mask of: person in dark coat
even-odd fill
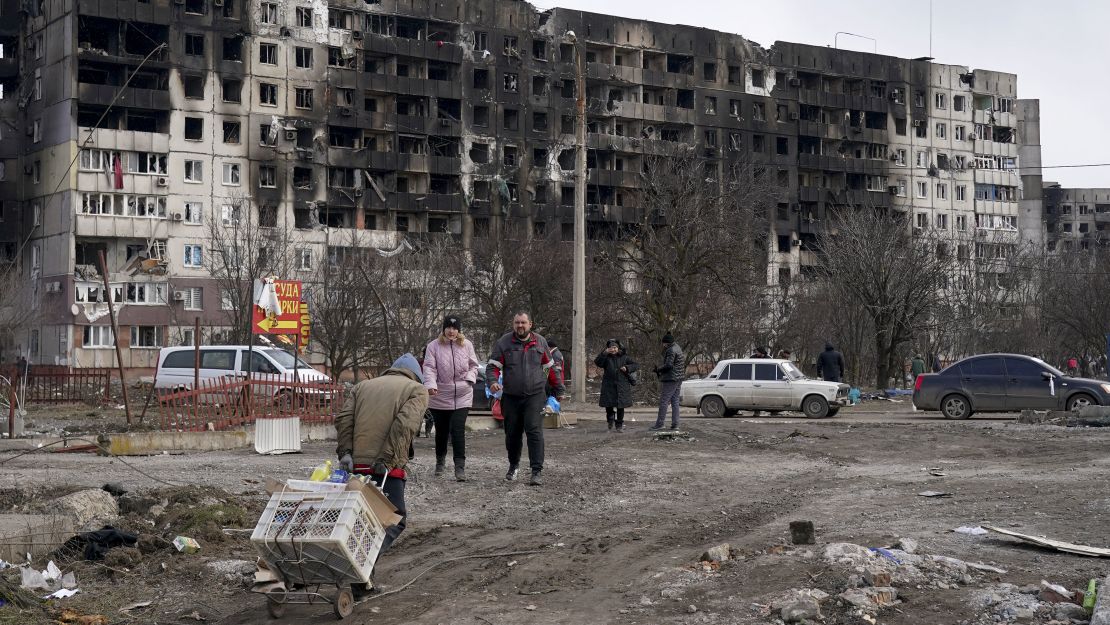
[[[625,350],[617,339],[609,339],[606,344],[606,349],[595,358],[595,365],[602,370],[602,377],[599,406],[606,408],[607,429],[622,432],[624,427],[624,410],[633,405],[632,387],[629,377],[639,369],[638,364],[628,356]]]
[[[817,367],[818,373],[824,381],[840,382],[843,380],[844,372],[844,362],[842,354],[830,343],[826,343],[825,349],[819,356],[817,360]]]

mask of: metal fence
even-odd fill
[[[31,366],[25,378],[21,377],[21,372],[14,366],[0,368],[0,375],[10,381],[25,405],[40,404],[90,403],[106,402],[110,397],[110,384],[112,373],[111,369],[72,369],[63,367],[43,366]]]
[[[260,419],[297,418],[304,423],[323,424],[332,423],[344,400],[345,388],[342,384],[310,382],[293,382],[275,375],[254,374],[250,380],[234,377],[224,377],[202,380],[197,389],[165,390],[155,392],[160,412],[159,429],[165,431],[221,431],[249,425]]]

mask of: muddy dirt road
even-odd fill
[[[417,439],[417,461],[408,487],[409,527],[374,574],[386,594],[360,603],[348,622],[382,624],[775,623],[790,589],[816,589],[831,596],[819,603],[824,623],[865,623],[870,614],[887,624],[989,623],[1017,619],[1047,624],[1058,617],[1055,607],[1014,589],[1046,579],[1075,589],[1110,571],[1110,562],[1036,549],[1004,537],[955,535],[952,528],[985,524],[1101,547],[1110,546],[1105,517],[1110,511],[1110,431],[1021,425],[1008,421],[949,422],[891,416],[885,424],[862,414],[829,420],[771,419],[686,420],[691,440],[656,441],[639,420],[623,434],[608,434],[603,422],[584,420],[576,429],[547,430],[546,486],[504,482],[503,435],[496,431],[469,434],[468,483],[431,477],[431,441]],[[262,458],[245,451],[130,459],[130,463],[165,479],[247,493],[260,488],[244,478],[297,476],[318,459],[330,456],[331,444],[311,444],[301,456]],[[837,597],[883,559],[836,563],[823,558],[829,543],[847,542],[869,547],[892,547],[900,537],[920,542],[917,554],[948,556],[1007,570],[1002,574],[959,568],[939,572],[903,562],[894,575],[898,604],[865,610]],[[130,622],[170,622],[190,612],[188,597],[204,597],[209,621],[231,624],[268,623],[263,598],[194,573],[171,579],[172,572],[141,575],[148,587],[176,585],[152,620]],[[5,488],[67,477],[87,482],[121,481],[136,489],[159,487],[116,461],[97,457],[32,455],[4,464]],[[297,624],[332,622],[329,606],[291,606],[282,622]],[[816,525],[817,545],[790,546],[788,522],[808,519]],[[728,542],[735,558],[712,566],[697,564],[706,548]],[[430,566],[455,557],[514,552],[534,553],[444,562],[398,593],[388,594]],[[927,490],[949,492],[951,497],[926,498],[917,494]],[[240,541],[235,556],[249,558],[249,545]],[[142,601],[141,587],[127,597]],[[1038,605],[1020,607],[1023,596]]]

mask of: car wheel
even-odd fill
[[[700,402],[699,412],[704,416],[708,418],[720,418],[726,415],[726,407],[723,401],[720,397],[710,396],[705,398]]]
[[[827,417],[830,409],[826,399],[818,395],[811,395],[803,400],[802,408],[805,415],[809,418],[822,418]]]
[[[966,419],[970,417],[972,413],[971,407],[966,397],[958,394],[953,394],[945,397],[941,403],[941,413],[948,419]]]
[[[1079,393],[1070,398],[1067,403],[1067,411],[1077,411],[1085,407],[1090,406],[1098,405],[1098,402],[1092,397],[1084,393]]]
[[[834,417],[838,414],[839,410],[839,407],[830,407],[826,416],[832,418],[830,417]]]
[[[726,417],[734,417],[738,415],[739,411],[740,410],[734,409],[726,409],[724,413],[725,418]]]

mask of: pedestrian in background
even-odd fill
[[[493,348],[487,371],[487,383],[492,393],[504,390],[500,402],[503,415],[509,466],[505,479],[511,481],[516,480],[522,449],[522,439],[526,434],[531,472],[530,485],[541,486],[544,460],[543,418],[542,411],[546,401],[546,385],[555,387],[557,397],[566,393],[561,380],[557,378],[549,347],[544,337],[532,331],[532,322],[527,312],[518,312],[513,319],[513,330],[498,339]],[[496,382],[500,372],[502,383]]]
[[[789,349],[781,349],[778,355],[778,358],[783,360],[790,361],[792,353]]]
[[[555,376],[561,386],[565,386],[565,380],[566,374],[564,357],[558,346],[554,340],[548,339],[548,345],[550,349],[550,354],[555,372]],[[557,387],[548,383],[546,393],[548,397],[556,396]]]
[[[752,355],[751,353],[750,358],[757,359],[765,359],[769,358],[769,354],[768,349],[764,347],[759,346],[754,349]]]
[[[655,431],[663,429],[666,419],[667,407],[671,407],[671,430],[677,430],[679,425],[679,392],[681,383],[685,376],[685,360],[684,353],[671,334],[667,333],[663,337],[661,342],[663,347],[661,355],[662,364],[653,370],[661,383],[659,406],[656,423],[650,429]]]
[[[633,405],[632,387],[639,365],[630,357],[617,339],[609,339],[604,350],[595,359],[595,365],[602,370],[602,376],[599,405],[605,408],[608,430],[623,431],[625,409]]]
[[[430,395],[429,408],[435,423],[435,445],[436,459],[435,476],[442,476],[446,469],[445,463],[448,441],[452,447],[454,474],[457,481],[466,481],[465,466],[465,425],[469,410],[473,403],[473,395],[479,363],[472,343],[461,334],[461,321],[457,316],[449,315],[444,319],[441,334],[427,345],[423,365],[424,385]]]
[[[918,377],[926,372],[926,363],[920,354],[915,354],[911,361],[911,375],[915,384]]]
[[[844,374],[844,363],[842,354],[830,343],[826,343],[825,349],[819,356],[817,360],[817,371],[824,381],[842,382]]]

